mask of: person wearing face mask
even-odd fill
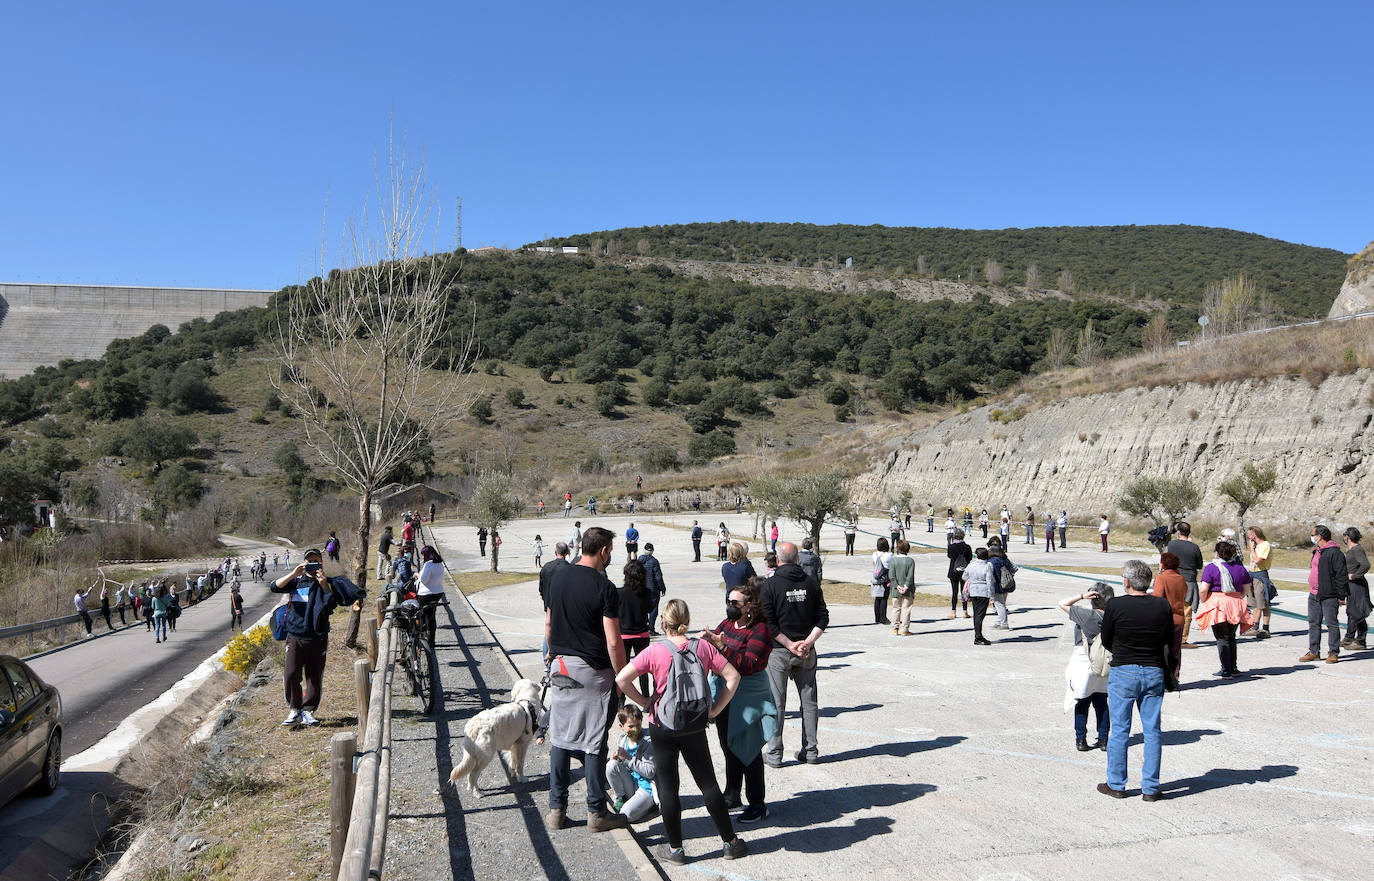
[[[1308,578],[1309,590],[1308,605],[1309,651],[1298,659],[1303,663],[1320,660],[1322,625],[1327,627],[1328,647],[1326,663],[1333,664],[1339,661],[1339,641],[1341,637],[1338,620],[1340,602],[1349,596],[1347,557],[1332,539],[1331,530],[1324,525],[1316,525],[1311,532],[1311,541],[1314,546]]]
[[[741,679],[731,703],[715,720],[726,769],[726,783],[723,794],[727,809],[740,807],[742,785],[749,805],[737,818],[742,825],[758,822],[770,815],[766,804],[762,747],[777,729],[777,712],[766,673],[773,642],[760,606],[760,589],[763,579],[755,577],[746,584],[733,588],[728,595],[726,618],[713,630],[703,630],[699,636],[713,645],[740,674]],[[712,676],[713,694],[717,694],[724,681]]]

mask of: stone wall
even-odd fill
[[[1297,522],[1324,519],[1365,527],[1374,521],[1374,437],[1369,434],[1374,371],[1360,370],[1348,375],[1330,377],[1315,391],[1301,378],[1136,389],[1076,398],[1040,407],[1011,422],[996,421],[991,412],[1015,413],[1015,403],[977,409],[893,440],[885,458],[856,479],[854,488],[861,501],[883,506],[905,488],[914,491],[913,509],[929,503],[995,511],[1004,503],[1018,513],[1029,503],[1038,511],[1068,509],[1074,522],[1087,522],[1094,514],[1113,511],[1123,485],[1140,474],[1191,475],[1206,489],[1203,505],[1194,515],[1222,518],[1235,512],[1215,487],[1247,461],[1277,460],[1281,478],[1269,504],[1249,516],[1259,522]]]

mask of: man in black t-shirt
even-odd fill
[[[1123,584],[1125,595],[1108,601],[1102,619],[1101,642],[1112,654],[1108,693],[1111,728],[1108,744],[1107,782],[1098,784],[1098,791],[1115,798],[1124,798],[1127,772],[1127,749],[1134,707],[1138,705],[1145,749],[1142,773],[1142,801],[1160,801],[1159,780],[1162,753],[1161,710],[1165,690],[1166,646],[1171,645],[1174,632],[1172,610],[1167,599],[1148,595],[1153,579],[1149,566],[1138,560],[1128,560],[1124,567]]]
[[[611,557],[613,534],[601,527],[590,527],[581,537],[582,555],[575,565],[557,566],[551,575],[545,597],[547,604],[545,627],[546,661],[551,665],[554,685],[549,709],[550,779],[548,825],[555,830],[565,827],[571,759],[576,754],[585,768],[588,831],[599,832],[626,825],[624,816],[606,810],[605,765],[608,735],[618,697],[613,678],[626,662],[619,624],[619,594],[604,573]]]

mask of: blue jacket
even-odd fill
[[[308,599],[304,602],[291,599],[283,624],[288,635],[305,638],[326,640],[330,630],[330,616],[335,608],[341,605],[349,605],[365,596],[365,592],[346,578],[339,576],[327,579],[328,588],[322,588],[315,579],[303,575],[295,581],[283,587],[274,582],[269,585],[271,592],[293,594],[299,586],[309,588]]]
[[[659,561],[652,554],[646,553],[639,556],[639,562],[644,566],[646,579],[646,586],[651,593],[660,596],[666,592],[666,586]]]
[[[627,543],[637,543],[640,537],[639,531],[635,528],[632,527],[627,529],[625,537]]]

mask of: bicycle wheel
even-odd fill
[[[414,637],[408,634],[402,647],[400,663],[406,674],[411,694],[416,696],[421,692],[417,676],[416,650]]]
[[[420,697],[423,712],[431,714],[437,702],[439,685],[437,654],[425,637],[419,636],[416,642],[418,656],[416,666],[417,693]]]

